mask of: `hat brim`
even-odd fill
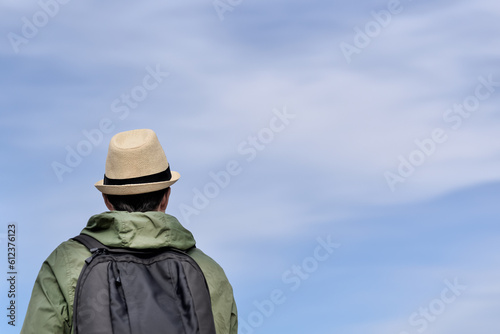
[[[150,183],[132,184],[120,185],[104,185],[104,180],[101,180],[94,184],[97,189],[104,194],[111,195],[131,195],[147,193],[156,191],[170,187],[172,185],[179,180],[180,176],[179,172],[171,171],[172,178],[167,181],[156,182]]]

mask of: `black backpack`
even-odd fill
[[[180,334],[216,334],[208,287],[202,271],[195,261],[183,251],[171,248],[165,248],[146,251],[107,247],[88,235],[81,234],[73,239],[85,245],[93,255],[86,260],[76,286],[73,315],[74,334],[155,334],[159,333]]]

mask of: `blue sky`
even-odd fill
[[[7,225],[17,223],[17,327],[8,326],[4,315],[1,333],[19,333],[35,277],[42,262],[59,243],[79,233],[90,216],[105,210],[100,194],[92,185],[102,178],[108,142],[114,133],[137,128],[155,129],[173,169],[180,172],[181,180],[174,186],[168,211],[193,232],[200,248],[220,262],[234,286],[242,333],[251,333],[434,334],[498,333],[500,304],[499,238],[500,146],[498,139],[500,82],[498,42],[500,5],[493,1],[359,1],[350,4],[337,1],[194,1],[178,4],[149,1],[1,1],[0,143],[2,172],[0,237],[5,255]],[[3,279],[0,303],[8,307],[7,286]],[[5,262],[1,274],[8,276]]]

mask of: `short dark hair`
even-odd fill
[[[164,195],[165,195],[169,188],[156,191],[142,194],[130,195],[106,195],[109,201],[113,206],[114,210],[119,211],[138,212],[142,212],[153,211],[157,210],[159,206]]]

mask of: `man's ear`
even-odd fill
[[[104,200],[104,202],[107,208],[111,211],[115,210],[114,209],[113,205],[111,203],[108,198],[106,194],[103,193],[102,195]]]
[[[159,206],[158,211],[165,212],[167,207],[171,190],[171,188],[169,187],[166,192],[161,201]]]

